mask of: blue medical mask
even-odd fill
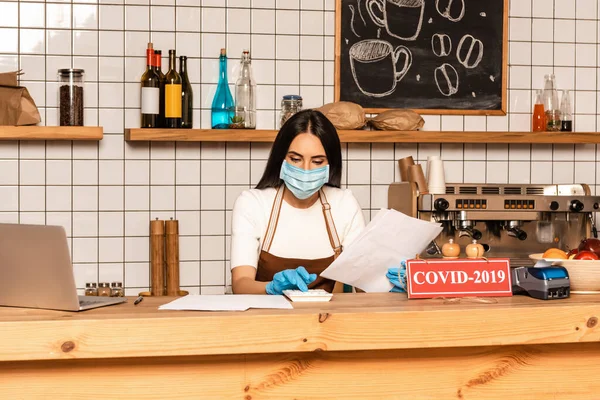
[[[323,185],[329,181],[329,165],[315,169],[310,170],[306,170],[294,166],[288,163],[284,160],[281,167],[280,173],[280,177],[284,182],[286,186],[293,194],[297,198],[302,200],[308,198],[318,191]]]

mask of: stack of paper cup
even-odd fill
[[[425,172],[426,172],[427,179],[429,178],[429,174],[431,170],[430,164],[431,162],[431,160],[439,160],[441,159],[440,156],[432,155],[433,156],[428,156],[427,161],[427,167]]]
[[[398,161],[399,169],[400,171],[401,181],[405,182],[410,180],[408,179],[409,173],[409,168],[413,165],[415,164],[412,156],[408,156],[399,160]]]
[[[416,183],[418,189],[420,193],[424,194],[428,193],[428,188],[421,164],[416,164],[410,166],[408,170],[408,181]]]
[[[432,156],[428,158],[427,164],[427,181],[428,189],[429,193],[434,194],[446,194],[445,172],[443,162],[438,156]]]

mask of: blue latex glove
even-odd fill
[[[406,265],[405,261],[401,261],[400,267],[392,267],[388,269],[386,276],[388,279],[394,286],[389,292],[406,292]]]
[[[316,274],[309,274],[303,266],[301,266],[294,269],[289,269],[281,271],[275,274],[272,281],[266,285],[266,293],[273,295],[281,295],[284,290],[292,289],[293,290],[300,290],[304,292],[308,291],[308,285],[316,280],[317,276]]]

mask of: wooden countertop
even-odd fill
[[[392,293],[363,294],[336,294],[330,303],[293,303],[295,310],[250,310],[243,312],[158,311],[157,306],[173,300],[169,297],[147,298],[136,307],[131,297],[128,303],[78,313],[4,307],[0,309],[0,361],[129,357],[243,354],[260,353],[424,348],[588,342],[599,342],[600,295],[574,295],[567,300],[542,301],[523,296],[488,299],[494,303],[479,303],[472,299],[463,299],[457,302],[442,299],[408,300],[405,295]]]

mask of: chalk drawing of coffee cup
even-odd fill
[[[388,34],[396,38],[409,41],[414,41],[418,36],[422,27],[425,3],[425,0],[367,0],[366,7],[369,14],[374,23],[379,26],[385,28]]]
[[[412,55],[409,49],[404,46],[399,46],[394,49],[392,45],[387,41],[376,39],[367,39],[356,43],[349,49],[350,62],[351,70],[356,84],[361,92],[367,96],[376,97],[383,97],[389,95],[395,91],[397,85],[407,73],[411,66],[412,62]],[[397,70],[400,64],[402,69]]]

